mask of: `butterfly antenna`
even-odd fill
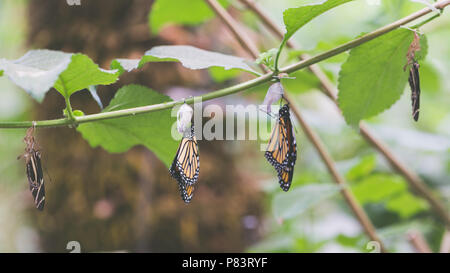
[[[259,110],[265,113],[272,118],[275,119],[276,117],[271,114],[273,113],[270,113],[261,108],[259,108]]]

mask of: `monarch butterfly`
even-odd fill
[[[196,183],[198,178],[200,165],[198,147],[197,141],[194,132],[194,127],[192,124],[191,131],[185,132],[180,144],[173,162],[169,171],[172,177],[177,180],[182,198],[184,202],[189,203],[191,200],[193,195],[194,187],[193,185]]]
[[[421,90],[420,89],[419,68],[419,64],[415,61],[414,60],[410,68],[409,78],[408,79],[411,90],[412,112],[413,117],[415,121],[418,121],[420,108],[420,94]]]
[[[44,209],[45,201],[45,188],[44,184],[42,167],[41,162],[41,155],[36,146],[37,146],[33,135],[34,129],[34,124],[33,127],[29,128],[26,133],[24,140],[26,144],[25,152],[23,156],[26,162],[26,169],[30,190],[33,196],[36,208],[41,211]]]
[[[280,186],[284,191],[288,191],[291,185],[293,175],[294,167],[297,157],[296,142],[293,127],[290,118],[289,106],[286,103],[279,111],[278,121],[273,130],[265,154],[265,156],[269,163],[274,166],[278,174]]]

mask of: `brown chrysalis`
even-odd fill
[[[19,156],[19,158],[23,156],[26,162],[26,171],[29,184],[30,190],[33,196],[36,208],[41,211],[44,209],[45,201],[45,191],[43,175],[42,167],[41,162],[41,155],[38,149],[38,146],[35,140],[33,135],[35,127],[34,125],[28,129],[24,138],[24,141],[26,145],[25,152],[22,156]]]
[[[408,79],[411,90],[412,116],[414,120],[418,122],[420,107],[420,92],[421,92],[420,88],[419,69],[420,65],[415,58],[415,53],[421,50],[420,45],[420,37],[415,31],[414,38],[409,48],[406,56],[407,58],[407,63],[404,67],[404,71],[409,66],[409,77]]]
[[[420,108],[420,95],[421,89],[420,91],[419,67],[419,65],[415,60],[411,66],[410,65],[409,72],[409,77],[408,79],[411,90],[412,113],[412,115],[415,121],[418,121]]]

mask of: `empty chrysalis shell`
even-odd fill
[[[284,93],[284,89],[281,83],[282,82],[277,81],[270,86],[268,90],[264,100],[263,105],[266,105],[267,107],[266,109],[267,113],[271,113],[271,105],[275,102],[281,99]]]
[[[193,111],[192,107],[185,103],[180,108],[177,113],[177,129],[179,133],[184,134],[184,133],[190,126],[191,120],[193,115]]]

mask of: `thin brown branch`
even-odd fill
[[[440,253],[450,253],[450,230],[447,229],[444,233],[441,243],[440,248]]]
[[[447,227],[450,227],[450,216],[442,203],[432,192],[426,185],[420,177],[398,158],[395,155],[384,142],[374,136],[370,131],[367,125],[363,121],[360,124],[360,132],[362,136],[386,158],[393,168],[403,176],[414,191],[428,201],[430,205]],[[275,34],[278,38],[282,39],[284,35],[282,30],[270,18],[253,0],[239,0],[244,4],[259,17],[266,27]],[[334,101],[337,107],[337,94],[336,89],[329,79],[323,72],[318,65],[313,65],[308,68],[320,81],[323,92]],[[436,8],[442,9],[449,5],[450,5],[450,1],[441,1],[435,4]],[[288,40],[287,46],[298,49],[292,40]],[[305,60],[311,58],[306,54],[302,54],[300,57],[301,60]],[[430,8],[426,8],[416,13],[423,13],[430,12]]]
[[[447,211],[443,204],[426,185],[423,181],[414,171],[409,168],[389,149],[385,143],[371,134],[366,124],[360,122],[360,132],[363,137],[374,147],[383,155],[393,168],[405,178],[409,185],[416,194],[424,198],[430,205],[433,209],[436,214],[443,222],[447,227],[450,227],[450,216]]]
[[[246,6],[253,12],[254,12],[267,28],[276,36],[281,40],[283,39],[284,35],[282,31],[278,25],[263,11],[255,1],[251,0],[238,0]],[[327,96],[336,101],[337,97],[337,93],[332,82],[328,78],[318,65],[313,64],[307,68],[319,79],[322,89]],[[287,46],[291,48],[299,48],[292,39],[287,41]],[[307,54],[301,54],[299,58],[301,60],[305,60],[310,58],[311,56]]]
[[[242,47],[255,59],[259,56],[259,51],[255,45],[251,41],[248,37],[239,27],[236,22],[230,14],[215,0],[205,0],[207,4],[211,7],[217,15],[232,33]]]
[[[371,221],[348,187],[346,182],[342,175],[338,172],[334,161],[317,133],[306,123],[293,99],[287,94],[285,94],[285,98],[291,106],[291,108],[300,124],[305,134],[311,142],[318,152],[322,160],[336,183],[341,186],[341,192],[346,201],[367,234],[371,240],[379,242],[382,252],[387,252],[383,244],[376,232],[376,230]]]
[[[345,179],[337,172],[335,163],[320,138],[303,118],[296,104],[288,94],[285,94],[285,98],[290,105],[292,110],[306,135],[316,149],[331,175],[337,184],[342,186],[341,193],[363,228],[366,233],[371,240],[379,242],[382,252],[387,252],[372,223],[365,212],[362,208],[346,185]],[[251,49],[257,48],[250,39],[242,39],[247,36],[242,30],[239,25],[216,0],[205,0],[235,36],[238,41],[244,49],[255,58],[259,57],[259,52]]]
[[[432,253],[432,251],[422,234],[420,232],[413,230],[415,231],[409,231],[407,235],[409,241],[417,251],[417,252],[422,253]]]

